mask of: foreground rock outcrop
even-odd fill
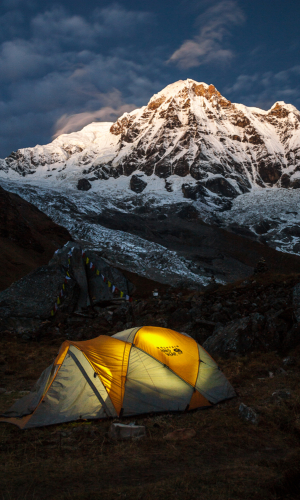
[[[134,288],[118,269],[113,268],[93,252],[87,251],[82,255],[83,250],[79,244],[70,242],[61,249],[57,251],[47,266],[42,266],[13,284],[8,288],[0,293],[0,330],[8,330],[20,333],[35,333],[43,323],[58,314],[70,315],[74,313],[79,314],[86,313],[88,307],[96,306],[99,302],[113,299],[115,290],[121,290],[125,300]]]
[[[189,334],[214,357],[232,358],[246,355],[252,352],[262,352],[267,353],[276,351],[284,354],[300,345],[300,324],[297,318],[298,305],[294,298],[300,282],[300,275],[276,275],[269,273],[258,274],[248,280],[224,286],[213,283],[203,292],[172,288],[167,285],[160,284],[126,271],[121,272],[107,264],[104,259],[91,252],[88,254],[110,281],[133,296],[133,301],[124,300],[119,293],[114,294],[110,288],[84,263],[78,251],[77,256],[74,248],[70,273],[74,279],[71,286],[66,284],[66,294],[55,315],[51,317],[52,302],[47,298],[59,292],[60,280],[67,268],[67,254],[64,250],[57,254],[48,268],[36,271],[20,282],[18,287],[13,286],[0,294],[0,330],[21,333],[27,338],[39,338],[58,334],[63,337],[81,340],[92,338],[100,334],[111,335],[128,328],[151,325],[172,329]],[[21,291],[28,293],[28,285],[42,294],[42,289],[45,285],[45,295],[38,300],[22,299]],[[47,283],[41,280],[42,286],[35,282],[41,272],[44,277],[46,272],[51,278]],[[157,290],[158,298],[153,296],[153,290]],[[23,302],[18,309],[18,301]],[[293,362],[288,357],[286,363]]]

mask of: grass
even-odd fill
[[[107,437],[110,421],[73,422],[61,425],[22,431],[12,425],[0,423],[0,500],[109,500],[124,499],[163,500],[207,500],[297,499],[299,494],[300,462],[300,361],[288,368],[283,368],[282,359],[275,353],[254,353],[247,357],[218,361],[222,369],[237,390],[239,397],[207,410],[171,415],[140,416],[136,420],[147,428],[147,437],[141,441],[112,443]],[[1,386],[12,393],[0,395],[0,411],[8,408],[14,400],[21,396],[20,391],[28,390],[46,366],[50,364],[55,356],[62,339],[45,339],[39,343],[20,343],[19,339],[4,336],[1,343]],[[166,434],[179,428],[193,428],[196,432],[196,438],[179,442],[170,442],[163,439]],[[260,416],[259,425],[253,425],[240,419],[238,409],[241,402],[254,408]],[[283,399],[271,395],[277,390],[290,390],[291,398]],[[296,359],[300,360],[299,353],[294,352]]]

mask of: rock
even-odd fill
[[[224,357],[228,357],[231,355],[243,355],[264,345],[263,337],[260,332],[265,321],[265,318],[257,313],[255,313],[250,316],[229,322],[224,326],[218,326],[212,335],[204,342],[203,347],[212,355],[217,354]]]
[[[77,185],[77,189],[82,191],[86,191],[90,190],[92,186],[90,182],[85,178],[81,178],[83,179],[79,179]]]
[[[226,196],[224,197],[234,198],[240,194],[235,188],[231,182],[226,179],[222,177],[212,177],[214,178],[210,178],[206,181],[205,186],[211,191],[219,195]]]
[[[6,191],[0,187],[0,235],[1,239],[0,252],[0,259],[1,263],[0,272],[0,291],[5,289],[18,280],[41,265],[46,265],[56,249],[67,242],[71,237],[67,230],[53,222],[48,216],[43,213],[34,205],[26,201],[16,194]]]
[[[294,312],[296,319],[297,323],[300,323],[300,283],[296,285],[295,286],[293,289],[293,302]]]
[[[0,394],[3,394],[7,392],[5,388],[0,388]]]
[[[294,357],[290,356],[287,357],[283,359],[283,364],[285,367],[294,366],[296,365],[296,359]]]
[[[263,181],[267,184],[273,185],[274,184],[280,179],[282,172],[281,166],[282,165],[271,162],[268,158],[266,161],[262,160],[258,162],[258,171]]]
[[[207,191],[203,185],[199,182],[197,182],[195,186],[195,184],[183,184],[182,187],[182,191],[185,198],[188,198],[193,200],[197,200],[204,201],[204,197],[207,196]]]
[[[82,257],[82,252],[81,248],[74,248],[73,251],[71,261],[72,271],[74,278],[78,284],[80,289],[76,309],[80,311],[90,305],[90,301],[86,271],[83,258]]]
[[[244,420],[256,425],[259,421],[259,417],[255,411],[250,407],[246,406],[245,404],[241,403],[239,407],[239,416]]]
[[[263,273],[267,272],[268,271],[268,267],[264,258],[261,258],[258,262],[254,270],[254,274]]]
[[[23,340],[29,340],[33,337],[32,336],[27,334],[23,334],[22,337]]]
[[[44,320],[50,317],[55,303],[59,304],[59,311],[65,313],[81,312],[90,305],[100,301],[113,299],[112,286],[108,287],[108,281],[126,295],[131,295],[134,287],[117,268],[111,266],[94,252],[87,250],[83,259],[81,246],[74,242],[69,242],[61,249],[55,253],[48,266],[42,266],[7,289],[0,293],[0,330],[13,330],[22,335],[25,340],[29,340],[34,332],[44,324]],[[65,280],[68,271],[70,279]],[[101,273],[107,279],[104,283]],[[72,247],[72,256],[68,255]],[[56,301],[60,295],[59,303]]]
[[[300,433],[300,416],[299,416],[295,419],[294,424],[294,429],[298,432],[296,433]]]
[[[19,326],[23,329],[36,329],[45,319],[49,318],[52,310],[65,280],[66,270],[57,265],[40,267],[12,285],[7,289],[0,293],[0,315],[1,319],[0,326],[1,329],[15,329]],[[79,289],[78,285],[74,280],[70,280],[67,286],[62,307],[64,310],[73,309],[74,304],[77,300],[77,296]]]
[[[186,205],[177,213],[178,217],[182,219],[190,219],[188,220],[197,219],[198,217],[198,212],[196,208],[192,205]]]
[[[145,426],[140,426],[132,424],[128,425],[117,423],[112,423],[109,430],[108,434],[111,440],[137,440],[146,437],[146,433]]]
[[[103,279],[101,275],[105,276],[113,285],[117,287],[119,291],[123,291],[125,295],[131,295],[134,287],[132,285],[117,268],[113,267],[95,253],[91,251],[87,251],[86,254],[89,258],[90,262],[92,262],[99,271],[99,275],[95,274],[95,270],[91,270],[87,265],[86,270],[90,295],[93,304],[103,300],[111,300],[114,296],[112,289],[107,286],[107,282],[103,282]]]
[[[291,398],[291,392],[287,390],[278,390],[273,393],[272,394],[272,398],[276,399],[283,400]]]
[[[164,439],[168,441],[180,441],[190,439],[196,436],[196,432],[195,429],[191,428],[181,428],[183,429],[178,429],[172,432],[171,432],[164,436]]]
[[[147,184],[141,177],[141,175],[135,174],[134,176],[133,174],[130,180],[130,189],[135,192],[138,193],[140,193],[146,188]]]
[[[286,352],[297,347],[300,343],[300,323],[295,323],[292,327],[287,333],[283,343],[283,348],[284,352]]]
[[[212,332],[215,328],[216,327],[216,323],[211,321],[205,320],[201,318],[198,318],[194,321],[196,321],[197,326],[202,327]]]

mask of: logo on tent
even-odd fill
[[[169,356],[177,356],[183,353],[179,348],[179,346],[167,346],[163,347],[157,347],[157,349],[158,349],[166,355]]]

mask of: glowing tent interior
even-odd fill
[[[169,329],[157,327],[140,327],[123,331],[112,336],[100,336],[91,340],[77,342],[65,341],[62,345],[54,363],[43,372],[32,392],[16,402],[7,412],[1,415],[0,421],[11,422],[22,428],[29,428],[66,422],[81,419],[99,419],[109,417],[129,416],[151,412],[182,411],[209,406],[236,395],[234,390],[209,354],[193,339],[187,335]]]

